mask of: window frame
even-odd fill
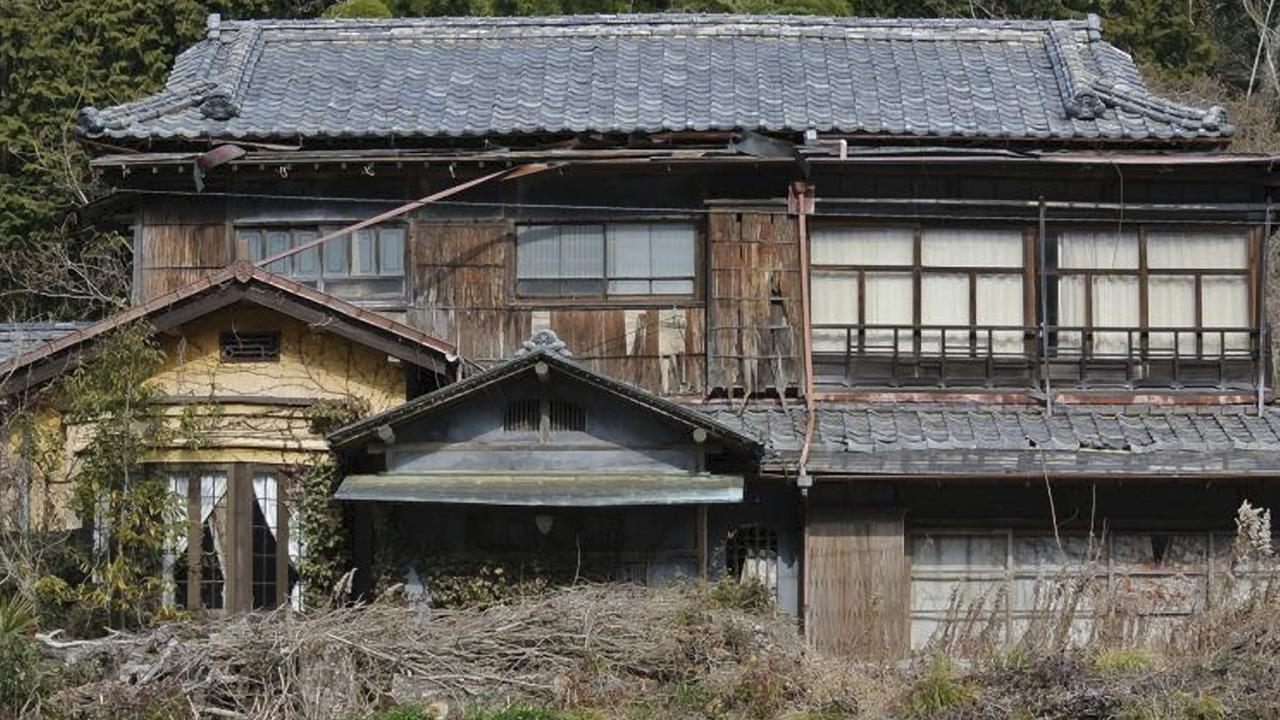
[[[809,234],[809,258],[813,257],[814,237],[824,229],[910,230],[912,234],[912,260],[910,265],[858,265],[810,262],[810,285],[814,274],[821,272],[856,274],[857,312],[855,338],[860,344],[868,331],[866,316],[866,283],[868,273],[898,273],[910,275],[912,286],[911,335],[908,353],[931,356],[943,354],[943,350],[923,352],[923,279],[930,275],[964,275],[968,286],[967,324],[954,327],[968,327],[970,341],[981,340],[980,329],[988,326],[977,323],[978,278],[1018,276],[1022,282],[1022,327],[1024,331],[1035,329],[1038,316],[1036,277],[1036,228],[1026,222],[1006,221],[981,224],[968,222],[945,224],[938,222],[906,222],[844,221],[816,222]],[[1016,267],[943,266],[923,265],[923,236],[928,230],[1019,231],[1022,237],[1022,264]],[[968,347],[980,354],[989,351],[986,345],[971,341]],[[1029,339],[1023,343],[1029,352],[1034,341]],[[968,353],[967,349],[955,349],[956,353]],[[932,342],[943,343],[940,337]],[[899,348],[905,341],[899,338]]]
[[[1133,222],[1121,227],[1118,232],[1137,232],[1137,268],[1061,268],[1060,263],[1061,250],[1058,241],[1062,232],[1074,231],[1117,232],[1117,225],[1102,223],[1055,223],[1046,229],[1046,267],[1039,269],[1045,275],[1048,317],[1044,321],[1049,330],[1051,344],[1060,356],[1064,349],[1059,340],[1061,327],[1077,327],[1061,325],[1060,280],[1065,277],[1083,277],[1082,289],[1084,322],[1082,326],[1094,344],[1093,277],[1136,277],[1138,288],[1138,323],[1131,329],[1138,333],[1139,342],[1129,357],[1151,357],[1151,334],[1173,334],[1169,328],[1150,326],[1150,277],[1190,277],[1194,279],[1195,320],[1192,327],[1195,332],[1194,354],[1187,359],[1212,359],[1218,356],[1204,351],[1205,332],[1215,330],[1204,325],[1203,281],[1205,277],[1243,278],[1247,289],[1246,326],[1251,334],[1257,331],[1259,241],[1256,228],[1243,224],[1224,223],[1220,225],[1180,224],[1173,222]],[[1242,234],[1245,244],[1245,268],[1150,268],[1147,242],[1152,231],[1184,232],[1213,230],[1231,230]],[[1082,336],[1078,347],[1064,348],[1087,358],[1095,352]],[[1175,336],[1167,353],[1171,356],[1184,354],[1179,348],[1181,340]]]
[[[706,240],[704,225],[696,219],[684,217],[632,217],[625,216],[605,220],[540,218],[520,221],[513,224],[509,239],[511,256],[509,279],[510,299],[515,307],[567,305],[581,306],[583,301],[608,305],[655,306],[686,305],[703,301],[706,274],[703,267],[704,247]],[[599,277],[578,278],[582,280],[600,281],[600,292],[586,294],[530,294],[520,292],[519,255],[519,239],[523,227],[596,226],[601,227],[601,273]],[[645,276],[613,277],[609,275],[609,247],[607,227],[611,225],[684,225],[692,229],[692,275],[663,277]],[[691,282],[691,293],[638,294],[634,293],[609,293],[609,282],[614,279],[647,281],[651,283],[657,280],[687,280]]]
[[[281,261],[288,264],[282,271],[264,265],[264,269],[293,281],[356,304],[379,309],[394,310],[406,308],[409,289],[410,226],[403,223],[384,223],[330,240],[315,249],[316,264],[314,273],[304,274],[297,270],[298,259],[312,251],[297,253]],[[257,264],[250,245],[253,241],[244,236],[250,233],[259,233],[262,249],[266,252],[267,238],[270,233],[284,233],[288,235],[287,250],[341,229],[344,225],[324,221],[312,222],[265,221],[238,223],[233,226],[237,257]],[[401,256],[398,274],[385,274],[381,272],[384,258],[382,234],[385,230],[400,232]],[[366,281],[390,281],[400,279],[400,288],[395,292],[377,293],[367,297],[357,297],[333,288],[338,286]],[[374,233],[372,256],[374,269],[373,273],[357,273],[357,237],[361,233]],[[345,246],[345,272],[341,274],[327,270],[331,247]]]

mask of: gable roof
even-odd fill
[[[722,423],[696,410],[676,403],[633,385],[605,376],[570,359],[563,354],[563,345],[551,331],[540,331],[517,356],[482,372],[407,402],[399,406],[339,428],[329,434],[328,439],[335,448],[352,445],[375,437],[382,426],[393,426],[419,418],[450,403],[484,391],[495,384],[534,370],[538,364],[545,363],[549,371],[562,373],[588,384],[633,405],[689,427],[705,430],[709,438],[722,440],[757,453],[762,447],[758,439],[733,426]]]
[[[0,361],[7,359],[64,336],[92,324],[87,322],[67,322],[34,322],[0,323]]]
[[[210,20],[208,37],[178,56],[166,87],[156,95],[106,109],[84,108],[77,127],[84,137],[144,140],[196,138],[237,139],[469,137],[544,134],[741,130],[1004,140],[1225,140],[1233,131],[1221,107],[1193,108],[1152,95],[1130,56],[1103,40],[1097,16],[1080,21],[825,18],[821,17],[653,14],[512,18],[436,18],[377,20]]]
[[[6,378],[2,388],[7,393],[45,381],[59,373],[93,342],[112,331],[134,322],[146,321],[158,331],[178,326],[240,301],[248,301],[269,307],[313,325],[322,325],[326,331],[383,351],[406,362],[441,373],[447,373],[456,353],[454,347],[406,325],[272,273],[241,260],[222,271],[213,273],[190,284],[96,322],[72,330],[0,363],[0,377]]]

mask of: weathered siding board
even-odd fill
[[[516,298],[512,289],[516,269],[511,222],[419,222],[413,225],[414,290],[408,322],[435,336],[456,344],[463,358],[484,365],[509,358],[536,329],[553,328],[578,361],[602,373],[666,394],[697,394],[703,390],[704,310],[698,302],[666,307],[617,304],[596,300],[568,301],[559,300],[539,301]]]
[[[212,271],[220,270],[230,264],[233,254],[227,221],[225,203],[216,201],[166,200],[166,202],[148,205],[141,209],[135,249],[137,286],[135,290],[136,301],[142,302],[184,286]]]
[[[799,272],[798,228],[795,219],[782,214],[714,212],[709,217],[711,293],[708,304],[710,340],[710,388],[730,391],[783,393],[802,384],[800,357],[802,324]]]
[[[905,549],[904,523],[901,514],[874,514],[850,510],[831,509],[813,511],[808,520],[805,554],[805,632],[816,647],[833,653],[872,660],[896,659],[905,656],[909,640],[910,581]]]

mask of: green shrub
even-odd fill
[[[1185,693],[1180,695],[1178,701],[1179,711],[1178,716],[1184,720],[1225,720],[1227,713],[1223,701],[1213,695],[1199,694],[1193,696]]]
[[[570,720],[573,716],[561,710],[528,704],[519,703],[495,710],[478,710],[467,713],[464,720]],[[408,720],[416,720],[415,717]]]
[[[1098,672],[1106,674],[1122,674],[1142,672],[1153,670],[1155,663],[1153,657],[1145,650],[1129,648],[1130,649],[1121,649],[1103,650],[1093,656],[1093,666]]]
[[[766,585],[755,579],[746,579],[741,581],[728,577],[723,577],[711,589],[709,595],[711,601],[717,607],[755,612],[772,609],[774,601],[774,595]]]
[[[909,694],[907,702],[907,712],[909,717],[923,720],[936,717],[947,711],[971,703],[976,697],[976,693],[970,685],[956,678],[951,663],[945,658],[940,656],[935,658],[926,674],[918,681]]]
[[[382,0],[343,0],[328,8],[322,15],[327,18],[390,18],[394,15]]]
[[[0,707],[16,714],[44,692],[51,676],[32,636],[36,626],[34,606],[27,600],[15,596],[8,598],[0,598]]]
[[[436,720],[436,716],[416,703],[410,703],[379,711],[368,718],[368,720]]]

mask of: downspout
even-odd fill
[[[814,401],[814,370],[813,355],[808,218],[814,211],[814,189],[808,181],[800,180],[792,184],[789,195],[790,210],[797,215],[803,326],[804,397],[806,412],[805,431],[797,468],[797,483],[805,497],[813,482],[807,471],[807,466],[816,419],[816,411]]]
[[[1265,395],[1268,359],[1270,355],[1269,350],[1266,291],[1268,284],[1267,270],[1270,248],[1272,205],[1271,192],[1268,188],[1266,195],[1262,238],[1260,242],[1257,292],[1257,304],[1256,319],[1258,330],[1258,365],[1256,386],[1257,390],[1257,410],[1259,417],[1265,414]]]
[[[1041,357],[1041,368],[1047,414],[1052,414],[1053,410],[1052,388],[1050,379],[1048,319],[1048,277],[1047,256],[1046,201],[1041,195],[1038,205],[1038,234],[1039,266],[1038,270],[1039,282],[1040,335],[1039,350]]]

